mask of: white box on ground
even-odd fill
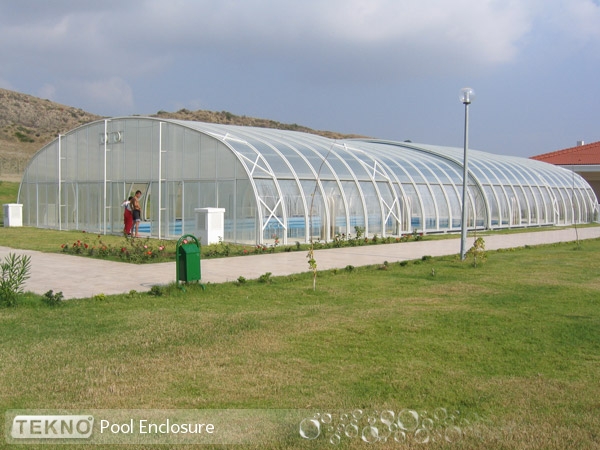
[[[198,237],[201,245],[206,245],[219,242],[224,236],[224,218],[225,208],[204,207],[206,208],[195,208],[196,218],[196,237]]]
[[[4,227],[23,227],[22,212],[23,204],[3,204],[4,220]]]

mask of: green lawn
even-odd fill
[[[475,267],[451,257],[377,267],[321,272],[315,293],[310,274],[273,279],[271,284],[252,281],[241,284],[208,285],[205,292],[191,286],[185,293],[171,286],[162,296],[137,294],[71,301],[51,309],[34,296],[24,299],[20,307],[0,309],[0,409],[300,409],[333,414],[333,423],[343,421],[343,414],[361,409],[367,413],[413,409],[430,417],[444,407],[466,433],[458,443],[445,444],[447,448],[598,448],[600,425],[600,240],[589,240],[578,249],[571,243],[489,253],[486,263]],[[335,431],[324,427],[322,435],[314,441],[303,440],[295,433],[273,438],[268,448],[330,448]],[[440,442],[419,445],[408,435],[409,447],[400,447],[391,439],[372,448],[442,448]],[[341,434],[339,448],[363,448],[368,444]]]

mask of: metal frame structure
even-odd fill
[[[137,116],[106,119],[87,124],[61,135],[38,152],[28,164],[19,191],[19,203],[23,204],[23,222],[25,226],[117,234],[123,230],[121,203],[132,191],[143,190],[142,232],[151,237],[173,239],[195,231],[195,207],[218,207],[226,209],[223,241],[258,244],[305,242],[354,235],[359,229],[366,236],[398,236],[413,232],[459,232],[461,228],[462,188],[462,149],[411,143],[368,139],[335,140],[301,132],[161,119]],[[469,149],[467,204],[467,228],[487,229],[587,223],[597,219],[597,200],[590,186],[582,177],[562,168],[534,160],[490,154]]]

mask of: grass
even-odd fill
[[[449,448],[597,448],[600,437],[600,260],[600,240],[588,240],[577,249],[572,243],[490,252],[486,262],[475,268],[450,257],[387,266],[361,267],[353,270],[320,272],[317,292],[312,292],[311,274],[271,278],[271,283],[248,282],[208,285],[205,292],[191,285],[185,293],[171,286],[161,297],[135,293],[101,299],[73,300],[51,309],[36,296],[30,294],[19,307],[0,309],[1,409],[81,408],[106,409],[299,409],[333,413],[335,422],[344,420],[337,412],[414,409],[421,412],[443,407],[461,417],[480,417],[479,438],[470,433],[459,443],[445,444]],[[325,430],[326,438],[305,442],[295,433],[271,439],[267,448],[331,448],[327,441],[334,433]],[[364,448],[364,442],[342,436],[341,448]],[[415,448],[444,448],[440,443]],[[388,448],[381,441],[376,448]]]

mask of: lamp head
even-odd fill
[[[465,87],[460,90],[460,98],[459,96],[461,103],[462,103],[466,105],[470,104],[473,100],[475,96],[475,93],[473,89],[469,87]]]

